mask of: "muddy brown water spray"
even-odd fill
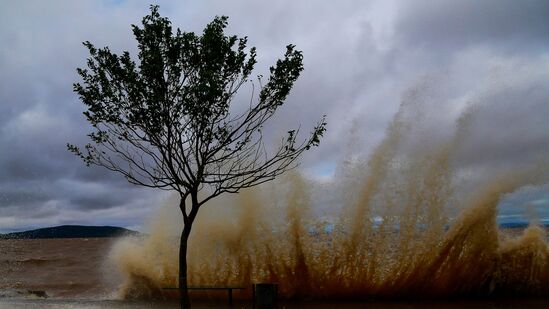
[[[337,215],[327,220],[315,210],[310,191],[315,184],[297,173],[288,176],[281,181],[212,202],[201,210],[191,237],[189,255],[189,281],[191,285],[238,285],[249,286],[254,282],[278,282],[280,295],[285,298],[356,299],[375,297],[430,297],[481,296],[503,294],[549,295],[549,249],[544,230],[534,225],[527,228],[520,237],[506,237],[497,227],[497,206],[503,196],[526,185],[546,183],[538,166],[528,166],[496,175],[468,194],[461,192],[456,196],[452,155],[460,146],[472,117],[471,108],[460,116],[453,136],[428,147],[419,146],[402,157],[399,148],[409,129],[404,104],[387,129],[385,138],[373,152],[363,170],[359,170],[359,184],[352,187],[352,194],[341,196]],[[177,236],[181,227],[174,200],[170,200],[151,222],[148,237],[122,239],[112,248],[111,256],[126,279],[118,294],[124,298],[146,298],[159,296],[161,286],[177,286]],[[448,208],[460,209],[459,216],[449,217]]]

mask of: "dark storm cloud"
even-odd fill
[[[248,36],[250,44],[258,48],[257,74],[266,75],[269,66],[282,56],[286,44],[293,43],[304,52],[305,70],[268,130],[267,139],[275,142],[290,128],[300,125],[305,134],[324,113],[328,118],[328,131],[320,147],[304,155],[302,168],[315,177],[330,175],[346,152],[366,154],[381,140],[387,125],[409,92],[430,88],[420,100],[432,101],[425,118],[434,131],[451,132],[455,127],[455,119],[470,101],[483,105],[472,126],[477,133],[465,141],[457,160],[462,167],[514,164],[538,155],[547,148],[549,132],[543,118],[548,112],[549,94],[545,86],[549,73],[548,8],[547,1],[282,1],[269,2],[239,1],[159,1],[161,14],[168,16],[175,26],[187,31],[199,31],[216,15],[229,15],[228,33]],[[72,83],[78,80],[74,68],[84,66],[87,54],[80,42],[89,40],[99,47],[106,46],[117,52],[128,50],[135,55],[135,45],[129,25],[139,23],[148,10],[149,3],[145,1],[36,1],[0,2],[0,174],[0,231],[28,227],[70,223],[105,224],[136,226],[161,202],[162,194],[130,185],[120,176],[99,168],[87,168],[77,158],[66,151],[66,142],[84,145],[89,128],[82,115],[83,107],[72,91]],[[244,102],[248,102],[249,94],[243,94]]]
[[[31,191],[24,188],[19,188],[5,187],[0,189],[0,208],[17,207],[27,205],[40,206],[39,204],[49,200],[50,196],[44,192],[35,190]]]
[[[418,45],[441,50],[448,53],[448,49],[460,50],[475,44],[487,45],[525,52],[531,52],[548,46],[547,34],[549,30],[549,2],[542,0],[516,1],[512,0],[489,0],[485,1],[465,0],[460,1],[446,0],[439,1],[417,0],[415,1],[403,1],[399,10],[399,19],[396,25],[397,37],[408,45]]]
[[[84,144],[88,128],[82,115],[83,108],[72,91],[72,83],[76,81],[75,68],[84,65],[86,54],[81,42],[86,40],[109,41],[109,46],[126,45],[130,48],[129,24],[137,22],[147,9],[146,5],[132,14],[132,7],[123,9],[110,7],[106,3],[79,1],[54,1],[46,3],[41,1],[24,2],[0,4],[0,43],[0,167],[0,231],[5,230],[62,223],[93,221],[89,216],[95,211],[108,208],[122,208],[148,200],[146,192],[132,187],[122,178],[100,169],[87,168],[73,155],[66,150],[66,142]],[[108,31],[112,27],[120,29],[115,31]]]

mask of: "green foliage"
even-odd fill
[[[205,187],[212,189],[208,199],[224,192],[237,192],[242,188],[253,186],[272,179],[287,170],[296,166],[296,160],[302,152],[318,145],[327,124],[323,118],[305,141],[297,142],[298,131],[292,130],[273,154],[266,153],[260,129],[284,102],[303,69],[303,54],[292,45],[288,45],[283,58],[270,68],[270,75],[266,83],[262,85],[256,103],[237,116],[230,113],[231,101],[242,85],[253,81],[250,77],[256,63],[256,48],[247,48],[247,37],[225,36],[228,17],[217,17],[205,27],[201,35],[172,29],[171,22],[159,14],[157,6],[151,6],[151,14],[143,18],[141,27],[132,25],[139,52],[137,62],[127,51],[118,56],[107,47],[97,49],[91,42],[83,42],[90,54],[86,68],[76,69],[83,82],[74,84],[74,89],[87,109],[84,113],[94,130],[89,135],[91,142],[82,149],[69,144],[68,149],[78,155],[88,164],[98,165],[123,174],[131,183],[177,191],[184,197]]]

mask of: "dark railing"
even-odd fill
[[[188,290],[227,290],[228,294],[228,299],[229,305],[232,305],[233,299],[233,293],[232,295],[233,290],[241,290],[245,289],[245,287],[239,286],[190,286],[189,285]],[[163,290],[179,290],[179,288],[177,287],[164,287]]]

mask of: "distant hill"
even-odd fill
[[[51,227],[19,232],[4,234],[0,234],[0,239],[37,239],[60,238],[84,238],[107,237],[134,236],[141,234],[135,231],[119,227],[109,226],[91,226],[69,225],[62,225],[64,226]]]

